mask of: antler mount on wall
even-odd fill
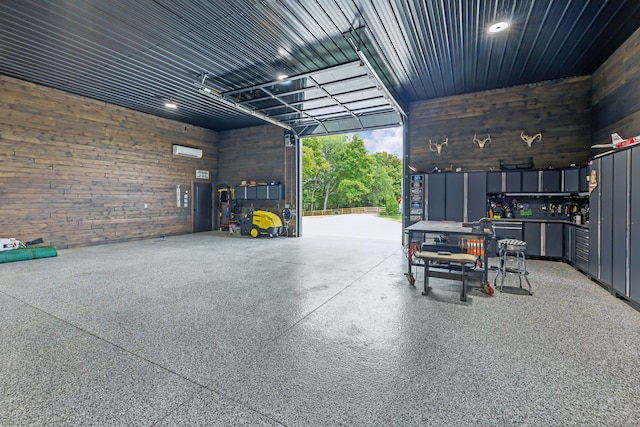
[[[541,141],[542,137],[541,131],[533,135],[528,135],[523,132],[521,132],[521,138],[527,145],[530,149],[532,146],[533,142],[537,141]]]
[[[476,134],[474,134],[473,143],[477,144],[480,149],[484,149],[486,145],[491,143],[491,139],[490,134],[487,134],[487,138],[483,139],[482,140],[478,139]]]
[[[432,142],[429,138],[429,149],[432,151],[436,152],[439,156],[441,155],[442,147],[446,145],[448,145],[448,138],[445,138],[445,141],[441,142],[432,143]]]

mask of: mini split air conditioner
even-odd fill
[[[177,145],[173,145],[173,154],[179,156],[189,157],[194,158],[202,158],[203,152],[201,149],[197,149],[189,147]]]

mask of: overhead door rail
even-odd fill
[[[376,74],[361,51],[355,50],[361,59],[319,70],[247,87],[226,91],[219,91],[213,88],[215,84],[214,78],[207,73],[201,74],[201,81],[197,85],[200,92],[228,106],[288,130],[300,137],[352,132],[401,125],[406,115]]]

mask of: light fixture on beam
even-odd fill
[[[262,120],[283,128],[291,131],[295,133],[295,131],[288,125],[263,114],[245,107],[238,103],[226,98],[220,93],[210,88],[205,86],[205,82],[208,75],[209,74],[203,73],[201,82],[198,86],[198,91],[203,94],[208,96],[238,111],[248,114]]]
[[[352,39],[349,39],[356,52],[356,53],[368,71],[368,74],[374,78],[378,84],[378,86],[381,91],[385,95],[401,117],[401,124],[403,122],[402,118],[407,116],[399,104],[388,90],[371,65],[364,54],[356,45]]]

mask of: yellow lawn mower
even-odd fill
[[[249,211],[244,218],[242,218],[239,224],[241,235],[249,235],[255,238],[261,235],[267,235],[272,238],[273,237],[284,235],[286,230],[280,217],[274,213],[260,210],[256,210],[254,211]]]

